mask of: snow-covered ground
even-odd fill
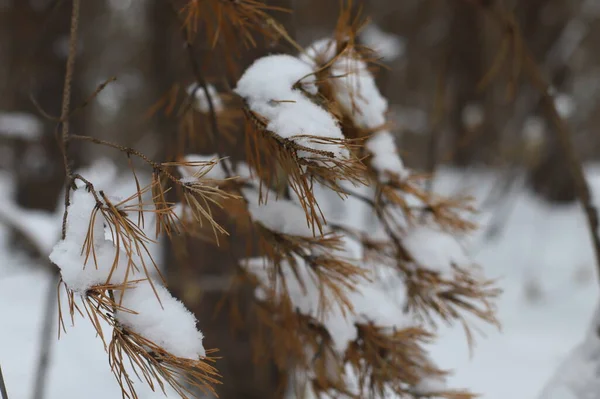
[[[542,388],[571,349],[584,339],[597,303],[598,289],[593,252],[585,218],[578,204],[551,208],[520,188],[506,197],[503,207],[512,207],[511,211],[498,217],[497,212],[505,212],[497,207],[482,212],[480,218],[484,224],[495,216],[505,224],[499,235],[487,241],[481,236],[476,238],[470,247],[476,260],[485,268],[487,276],[496,277],[504,292],[498,303],[502,331],[485,327],[486,336],[479,339],[470,359],[461,328],[441,329],[440,339],[433,349],[434,358],[445,367],[452,367],[457,370],[450,380],[452,386],[468,387],[488,399],[526,399],[538,397]],[[475,192],[481,199],[494,183],[494,177],[487,173],[474,173],[468,176],[461,176],[447,171],[442,173],[435,188],[443,192]],[[590,167],[588,172],[593,191],[600,197],[600,168]]]
[[[592,251],[585,221],[578,205],[550,208],[518,188],[503,200],[504,205],[484,209],[477,219],[485,225],[508,205],[511,211],[496,218],[505,222],[499,234],[489,239],[479,235],[466,245],[490,277],[496,277],[504,292],[498,303],[502,331],[484,327],[485,337],[480,336],[470,358],[463,331],[459,328],[440,328],[440,340],[432,348],[434,358],[444,367],[456,369],[449,383],[454,387],[467,387],[480,394],[484,399],[535,398],[563,359],[584,337],[597,302],[598,287]],[[0,227],[0,360],[11,399],[30,398],[34,371],[39,346],[39,331],[50,274],[42,268],[32,265],[23,257],[10,253],[4,228]],[[104,348],[87,321],[78,317],[75,326],[53,346],[47,398],[52,399],[120,397],[120,391],[110,371]],[[460,174],[445,169],[437,179],[435,189],[448,193],[472,193],[483,199],[495,180],[494,174],[486,172]],[[600,168],[593,167],[588,169],[594,191],[600,195]],[[142,398],[162,397],[161,393],[151,393],[144,383],[139,383],[138,392]]]

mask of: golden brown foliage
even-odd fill
[[[193,394],[189,387],[212,392],[219,379],[210,357],[197,360],[179,358],[117,322],[116,312],[132,312],[115,299],[141,276],[153,286],[151,274],[159,271],[149,249],[161,234],[170,238],[182,234],[210,235],[216,245],[228,245],[230,236],[216,216],[217,209],[226,215],[248,242],[249,256],[258,254],[263,263],[261,270],[251,269],[243,259],[238,266],[237,275],[225,297],[231,300],[232,319],[241,321],[235,290],[241,286],[256,289],[259,294],[250,305],[259,322],[260,329],[252,338],[257,362],[266,360],[304,376],[316,394],[351,398],[382,397],[391,392],[403,397],[420,397],[415,388],[423,379],[443,377],[446,373],[431,363],[424,345],[434,339],[433,329],[438,321],[462,323],[470,341],[471,333],[465,317],[469,314],[480,320],[496,325],[492,300],[500,293],[491,282],[480,277],[467,265],[453,265],[452,271],[435,270],[418,262],[402,242],[409,229],[428,222],[449,233],[464,233],[476,227],[463,216],[474,210],[465,199],[439,198],[424,188],[421,176],[379,176],[363,143],[373,134],[390,127],[388,123],[369,129],[356,125],[352,114],[360,111],[358,101],[346,108],[337,100],[335,80],[357,72],[350,67],[343,75],[331,73],[340,56],[373,66],[378,62],[371,51],[357,44],[356,35],[365,23],[349,1],[343,6],[333,37],[336,49],[332,57],[317,53],[314,72],[319,93],[311,96],[298,82],[295,87],[339,121],[344,138],[331,138],[307,134],[284,138],[268,129],[269,121],[234,96],[222,95],[224,109],[200,111],[193,106],[195,90],[182,98],[177,84],[151,110],[163,109],[178,118],[181,133],[176,162],[160,163],[131,148],[87,136],[68,135],[68,140],[78,140],[115,149],[128,156],[137,191],[126,200],[115,202],[83,177],[68,172],[69,184],[81,179],[96,201],[81,253],[97,267],[93,228],[101,217],[110,232],[116,249],[110,275],[119,267],[126,267],[122,284],[95,285],[82,295],[83,311],[77,306],[75,293],[67,288],[68,308],[72,320],[76,312],[87,315],[107,349],[111,368],[126,398],[138,398],[128,367],[152,388],[171,386],[183,398]],[[271,40],[282,38],[295,47],[300,47],[267,12],[275,9],[258,0],[187,0],[178,10],[192,63],[196,63],[191,45],[200,34],[214,47],[220,45],[236,57],[243,47],[257,46],[256,35]],[[406,290],[405,312],[414,325],[391,328],[368,321],[355,322],[356,337],[340,352],[325,321],[334,310],[350,316],[355,309],[349,297],[363,283],[373,282],[379,269],[392,270],[402,279]],[[314,188],[318,183],[343,199],[352,196],[368,204],[382,228],[381,238],[329,222],[318,204]],[[286,197],[294,199],[304,212],[313,236],[297,236],[277,231],[254,219],[243,193],[248,186],[259,191],[259,206]],[[229,160],[222,163],[227,179],[213,180],[210,173],[223,158],[222,149],[240,142],[236,128],[243,115],[245,122],[244,141],[251,178],[240,179],[231,172]],[[219,153],[213,162],[183,161],[179,152],[189,144],[212,144]],[[296,305],[291,286],[299,287],[302,295],[312,295],[316,286],[317,314],[303,314]],[[138,158],[152,169],[151,184],[142,188],[130,158]],[[365,253],[362,259],[350,259],[344,238],[356,239]],[[451,399],[469,399],[469,392],[446,390],[429,395]],[[364,196],[351,191],[346,183],[371,186],[375,195]],[[154,216],[156,238],[148,238],[144,228],[149,212]],[[207,83],[196,64],[192,65],[199,88],[208,96]],[[196,172],[180,179],[173,171],[178,168]],[[112,329],[111,340],[106,339],[102,327],[106,322]],[[318,150],[302,143],[320,144],[332,150]],[[142,198],[148,192],[151,197],[147,204]],[[340,148],[350,156],[340,156]],[[226,63],[234,63],[228,54]]]

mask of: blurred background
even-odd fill
[[[600,191],[600,136],[597,129],[600,119],[600,0],[364,0],[362,13],[372,21],[361,33],[360,41],[378,52],[382,66],[376,75],[382,92],[390,100],[390,117],[405,164],[418,171],[434,175],[432,188],[440,193],[473,195],[479,211],[473,218],[482,228],[463,245],[505,292],[498,303],[502,331],[484,330],[470,356],[462,328],[442,328],[431,353],[442,366],[456,370],[450,378],[452,386],[468,387],[486,399],[537,398],[571,350],[583,341],[597,303],[598,281],[592,245],[573,179],[553,117],[545,101],[549,99],[568,128],[594,195]],[[46,256],[60,233],[64,176],[61,151],[56,139],[68,44],[70,1],[42,0],[0,0],[0,363],[12,398],[117,398],[121,394],[111,374],[102,343],[82,319],[56,342],[56,273]],[[187,62],[176,19],[166,0],[97,0],[83,2],[73,99],[71,131],[135,147],[157,161],[169,158],[181,129],[176,119],[157,111],[176,82],[185,87],[195,80]],[[224,317],[210,318],[218,297],[202,293],[202,277],[221,273],[216,250],[203,247],[186,268],[172,267],[166,249],[163,264],[172,287],[197,314],[210,347],[231,348],[225,374],[235,376],[239,384],[221,397],[268,397],[269,384],[260,387],[268,393],[246,394],[258,383],[248,362],[247,337],[230,338]],[[340,6],[336,0],[272,0],[267,4],[294,9],[294,14],[273,13],[303,46],[332,33]],[[127,174],[129,159],[109,149],[75,143],[71,149],[75,165],[110,181],[125,198],[135,187]],[[222,90],[229,84],[221,78],[223,66],[208,44],[198,44],[197,55],[209,80]],[[262,54],[292,50],[268,42],[243,53],[240,68]],[[540,75],[551,87],[543,91],[533,83],[527,56],[536,61]],[[38,381],[38,369],[47,367],[49,373],[45,383]],[[160,397],[141,386],[140,397]]]

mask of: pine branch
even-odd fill
[[[154,170],[159,172],[177,185],[184,185],[179,179],[172,174],[164,164],[154,161],[144,154],[137,150],[120,144],[88,136],[78,135],[70,135],[69,140],[76,140],[85,141],[112,148],[124,153],[128,156],[132,155],[140,159],[153,168]],[[221,165],[225,168],[226,163],[224,161]],[[80,176],[77,177],[81,180]]]

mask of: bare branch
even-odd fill
[[[40,344],[41,344],[35,377],[35,381],[32,399],[43,399],[45,395],[51,349],[53,342],[52,336],[53,328],[53,323],[57,303],[56,292],[56,284],[59,278],[58,271],[54,267],[54,272],[50,280],[47,290],[47,294],[44,300],[45,304],[42,327],[40,331]]]
[[[81,104],[76,107],[70,112],[69,117],[73,115],[77,112],[83,109],[91,103],[109,84],[114,82],[117,80],[116,76],[112,76],[103,82],[99,84],[95,90],[91,93],[89,97],[84,100]]]
[[[135,156],[139,158],[149,165],[154,169],[159,171],[166,176],[176,184],[179,180],[171,174],[163,164],[154,161],[144,154],[132,148],[108,141],[88,136],[78,135],[72,135],[68,138],[83,141],[87,141],[92,143],[109,147],[113,148],[122,152],[126,154]]]
[[[66,235],[66,222],[68,213],[68,209],[70,205],[70,192],[73,182],[71,168],[69,163],[68,154],[69,121],[68,119],[70,107],[71,93],[77,47],[77,35],[79,22],[80,0],[73,0],[70,35],[69,38],[69,51],[66,68],[61,112],[62,134],[61,133],[64,166],[67,179],[66,184],[65,198],[64,202],[65,208],[63,216],[62,231],[62,240]]]
[[[71,170],[68,159],[68,149],[69,123],[68,117],[70,110],[70,106],[72,85],[77,48],[77,37],[79,21],[80,0],[73,0],[70,34],[69,39],[69,52],[67,60],[64,85],[61,111],[62,137],[64,156],[65,169],[67,177],[71,176]]]
[[[2,399],[8,399],[8,395],[7,390],[5,384],[1,366],[0,364],[0,392]]]

